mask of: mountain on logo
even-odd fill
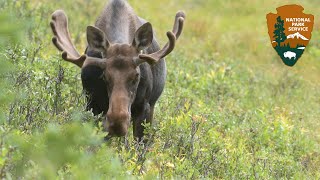
[[[297,39],[308,40],[310,39],[308,39],[302,35],[298,32],[296,32],[296,33],[288,35],[287,38],[288,39],[294,39],[296,36]]]

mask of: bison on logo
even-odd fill
[[[314,20],[314,16],[310,14],[304,14],[303,12],[304,8],[299,5],[286,5],[277,8],[277,14],[270,13],[265,17],[267,18],[268,32],[270,37],[271,43],[273,47],[286,65],[291,66],[295,65],[295,64],[302,55],[311,38],[311,33],[313,29]]]

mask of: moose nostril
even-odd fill
[[[108,126],[110,127],[114,126],[114,122],[112,122],[108,121]]]
[[[110,111],[109,111],[106,116],[106,122],[104,128],[108,131],[110,135],[115,136],[123,136],[127,134],[128,128],[130,121],[130,116],[129,112],[124,112],[114,113]]]
[[[128,126],[127,123],[109,123],[109,125],[107,129],[107,131],[108,131],[110,135],[115,136],[124,136],[126,135],[128,130]]]

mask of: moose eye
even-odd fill
[[[134,85],[138,80],[139,76],[139,73],[135,74],[132,78],[131,81]]]
[[[111,78],[108,74],[107,76],[104,72],[103,76],[103,80],[106,82],[111,83]]]

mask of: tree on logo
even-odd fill
[[[277,18],[277,21],[275,25],[274,24],[275,29],[273,33],[274,33],[274,34],[273,38],[274,36],[276,43],[277,41],[277,46],[280,47],[280,43],[285,41],[287,38],[284,32],[285,28],[284,27],[284,19],[283,21],[279,15]]]

